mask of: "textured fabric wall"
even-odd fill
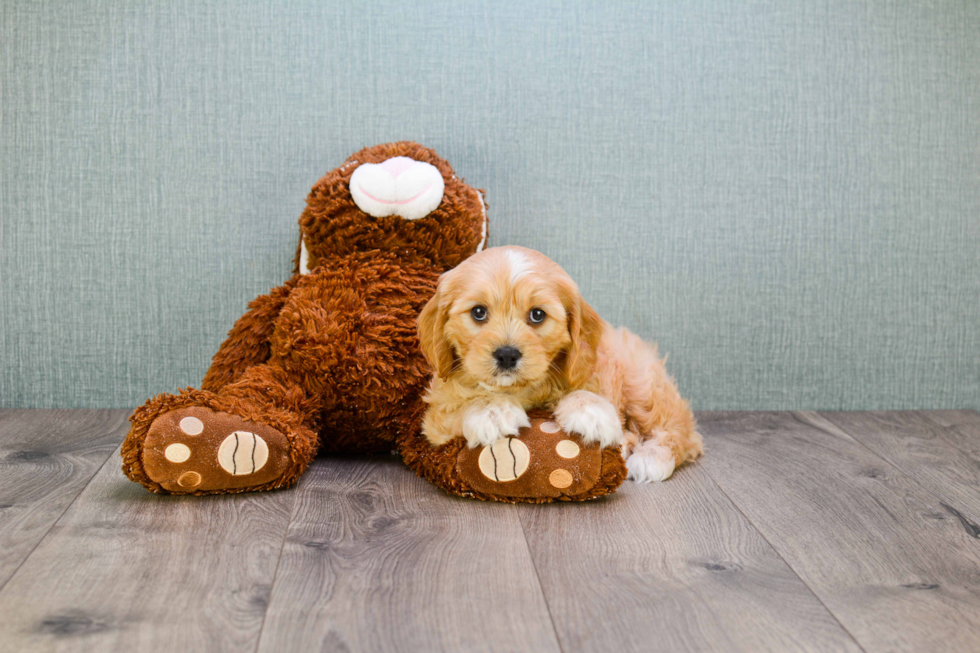
[[[357,148],[386,140],[415,139],[439,150],[471,184],[488,190],[492,244],[520,244],[543,250],[567,268],[602,315],[659,342],[684,393],[697,409],[980,407],[980,3],[808,1],[628,3],[319,2],[314,0],[53,3],[4,0],[2,10],[2,123],[0,203],[2,406],[133,406],[152,394],[199,382],[214,351],[249,299],[287,278],[296,241],[296,221],[311,183]]]

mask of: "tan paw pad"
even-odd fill
[[[526,471],[530,463],[530,451],[524,443],[513,437],[507,437],[482,450],[478,462],[481,473],[489,479],[499,482],[516,480]]]
[[[262,469],[268,459],[268,447],[265,441],[256,434],[244,431],[236,431],[227,437],[220,446],[218,452],[218,461],[220,465],[226,472],[235,476],[252,474]]]
[[[190,471],[181,474],[177,482],[181,488],[191,489],[201,484],[202,478],[198,472]]]
[[[563,440],[558,442],[555,448],[557,454],[563,458],[568,459],[574,459],[579,455],[580,451],[578,444],[571,440]]]
[[[191,450],[187,445],[180,443],[175,443],[166,447],[164,454],[167,460],[173,463],[182,463],[188,460],[191,455]]]
[[[191,415],[180,420],[179,425],[180,430],[185,434],[193,436],[200,435],[204,429],[204,423],[199,419]]]
[[[549,476],[549,481],[551,485],[557,488],[562,489],[569,487],[573,481],[573,477],[571,473],[564,469],[555,469]]]

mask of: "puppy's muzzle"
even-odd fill
[[[508,371],[514,369],[522,356],[521,351],[515,347],[511,346],[504,346],[496,349],[493,354],[498,369],[502,371]]]

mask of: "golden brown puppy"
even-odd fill
[[[699,456],[704,452],[691,410],[668,375],[655,347],[623,328],[613,329],[583,300],[574,281],[559,266],[539,252],[514,246],[488,249],[473,256],[442,276],[435,295],[426,305],[417,322],[422,351],[436,373],[424,401],[428,404],[422,431],[434,446],[463,435],[471,447],[490,444],[503,437],[517,435],[520,427],[529,425],[525,410],[535,407],[550,408],[563,429],[605,446],[620,443],[631,479],[644,482],[666,480],[676,467]]]

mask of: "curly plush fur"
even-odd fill
[[[164,489],[145,469],[144,443],[154,419],[177,409],[200,406],[275,428],[286,437],[292,450],[284,477],[233,491],[257,490],[289,486],[298,479],[317,451],[391,452],[398,439],[417,435],[423,411],[421,397],[431,374],[418,348],[416,318],[434,290],[439,276],[475,252],[486,237],[486,214],[481,192],[459,180],[448,163],[417,143],[401,142],[362,149],[314,185],[300,220],[301,246],[307,250],[309,274],[301,274],[299,250],[292,279],[251,302],[248,311],[238,320],[215,356],[200,390],[186,389],[178,395],[164,394],[150,400],[133,414],[131,430],[123,447],[124,471],[152,491],[201,494],[232,490]],[[383,162],[394,157],[406,157],[432,165],[441,173],[446,189],[438,207],[420,220],[407,220],[397,216],[371,217],[359,209],[349,191],[350,177],[360,164]]]
[[[401,142],[364,149],[315,184],[299,222],[301,235],[292,278],[251,302],[216,354],[199,390],[190,388],[150,399],[131,416],[132,427],[122,448],[123,472],[152,492],[199,495],[276,489],[295,484],[318,451],[378,453],[399,449],[409,467],[450,493],[487,500],[534,502],[588,500],[615,491],[627,473],[617,448],[581,456],[582,464],[558,460],[542,439],[526,441],[535,458],[534,471],[522,479],[525,488],[533,478],[530,496],[512,496],[502,482],[499,495],[486,490],[495,483],[466,463],[463,439],[434,448],[421,434],[422,397],[432,374],[420,350],[416,326],[418,316],[435,291],[440,276],[480,249],[488,236],[483,193],[466,185],[436,153],[415,143]],[[444,194],[436,209],[420,219],[409,220],[396,216],[372,217],[361,210],[350,193],[351,176],[359,165],[380,163],[402,156],[435,166],[444,181]],[[546,479],[549,472],[560,474],[555,484]],[[549,494],[538,498],[535,487]]]

